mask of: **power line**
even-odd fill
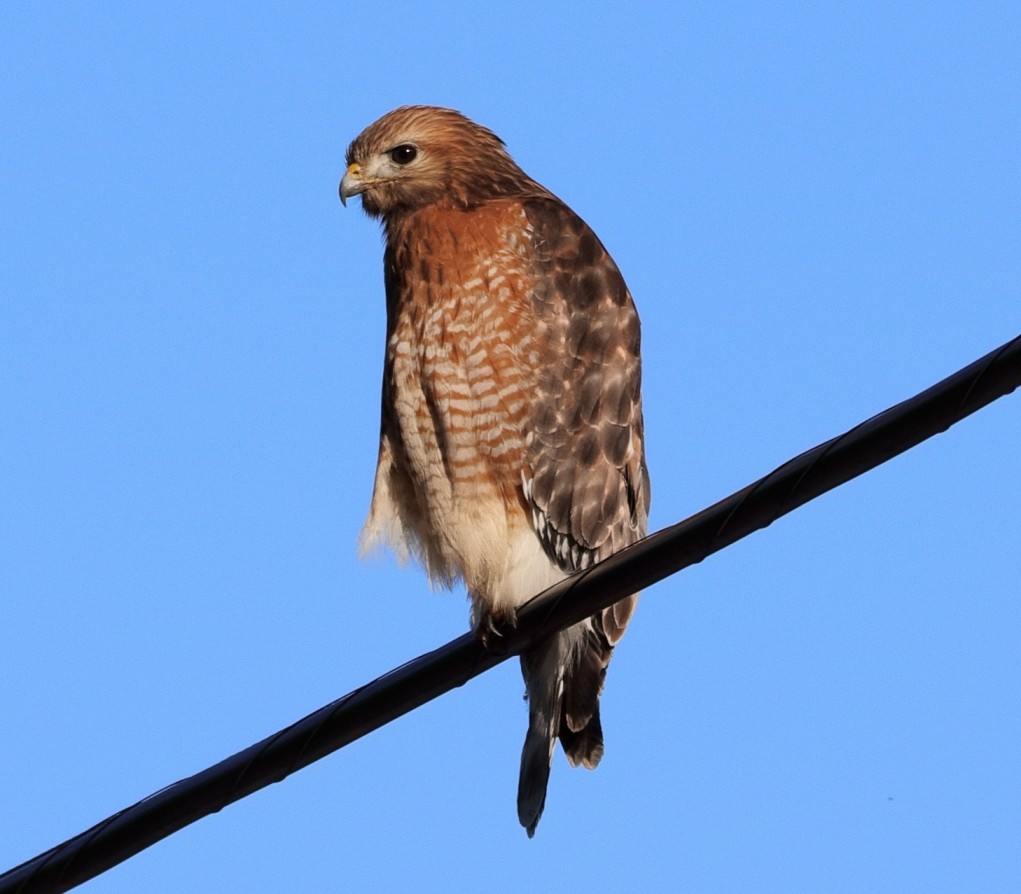
[[[322,708],[285,729],[195,775],[175,783],[112,816],[83,833],[0,875],[0,894],[66,891],[96,876],[187,825],[285,777],[495,666],[538,640],[711,555],[818,496],[891,459],[1021,386],[1021,335],[934,386],[785,463],[774,472],[686,520],[661,531],[533,598],[518,614],[518,627],[504,638],[501,655],[485,651],[469,633],[411,661]]]

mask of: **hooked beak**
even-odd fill
[[[347,199],[352,196],[357,195],[363,192],[367,185],[361,178],[361,167],[357,162],[353,162],[348,167],[340,183],[339,192],[341,202],[346,208]]]

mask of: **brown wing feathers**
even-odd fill
[[[525,468],[526,496],[532,505],[536,529],[550,557],[568,572],[578,571],[641,537],[649,503],[642,443],[638,317],[619,270],[588,226],[562,203],[551,199],[527,201],[524,209],[535,231],[537,282],[532,298],[546,326],[543,366],[528,428]]]

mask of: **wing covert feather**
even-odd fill
[[[541,368],[534,397],[523,473],[526,497],[532,509],[535,527],[548,554],[566,571],[578,571],[642,537],[646,531],[649,500],[648,474],[645,466],[641,401],[640,329],[636,309],[618,268],[591,229],[564,204],[554,199],[533,199],[524,204],[534,234],[536,265],[532,302],[543,329]],[[610,623],[608,628],[622,628],[624,624]]]

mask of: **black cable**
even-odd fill
[[[468,633],[356,690],[264,740],[195,775],[171,785],[0,876],[0,894],[66,891],[92,878],[187,825],[285,777],[485,671],[543,637],[701,560],[814,498],[913,447],[1021,385],[1021,335],[929,389],[792,460],[760,480],[686,520],[661,531],[533,598],[519,613],[518,627],[504,638],[501,654],[488,653]]]

